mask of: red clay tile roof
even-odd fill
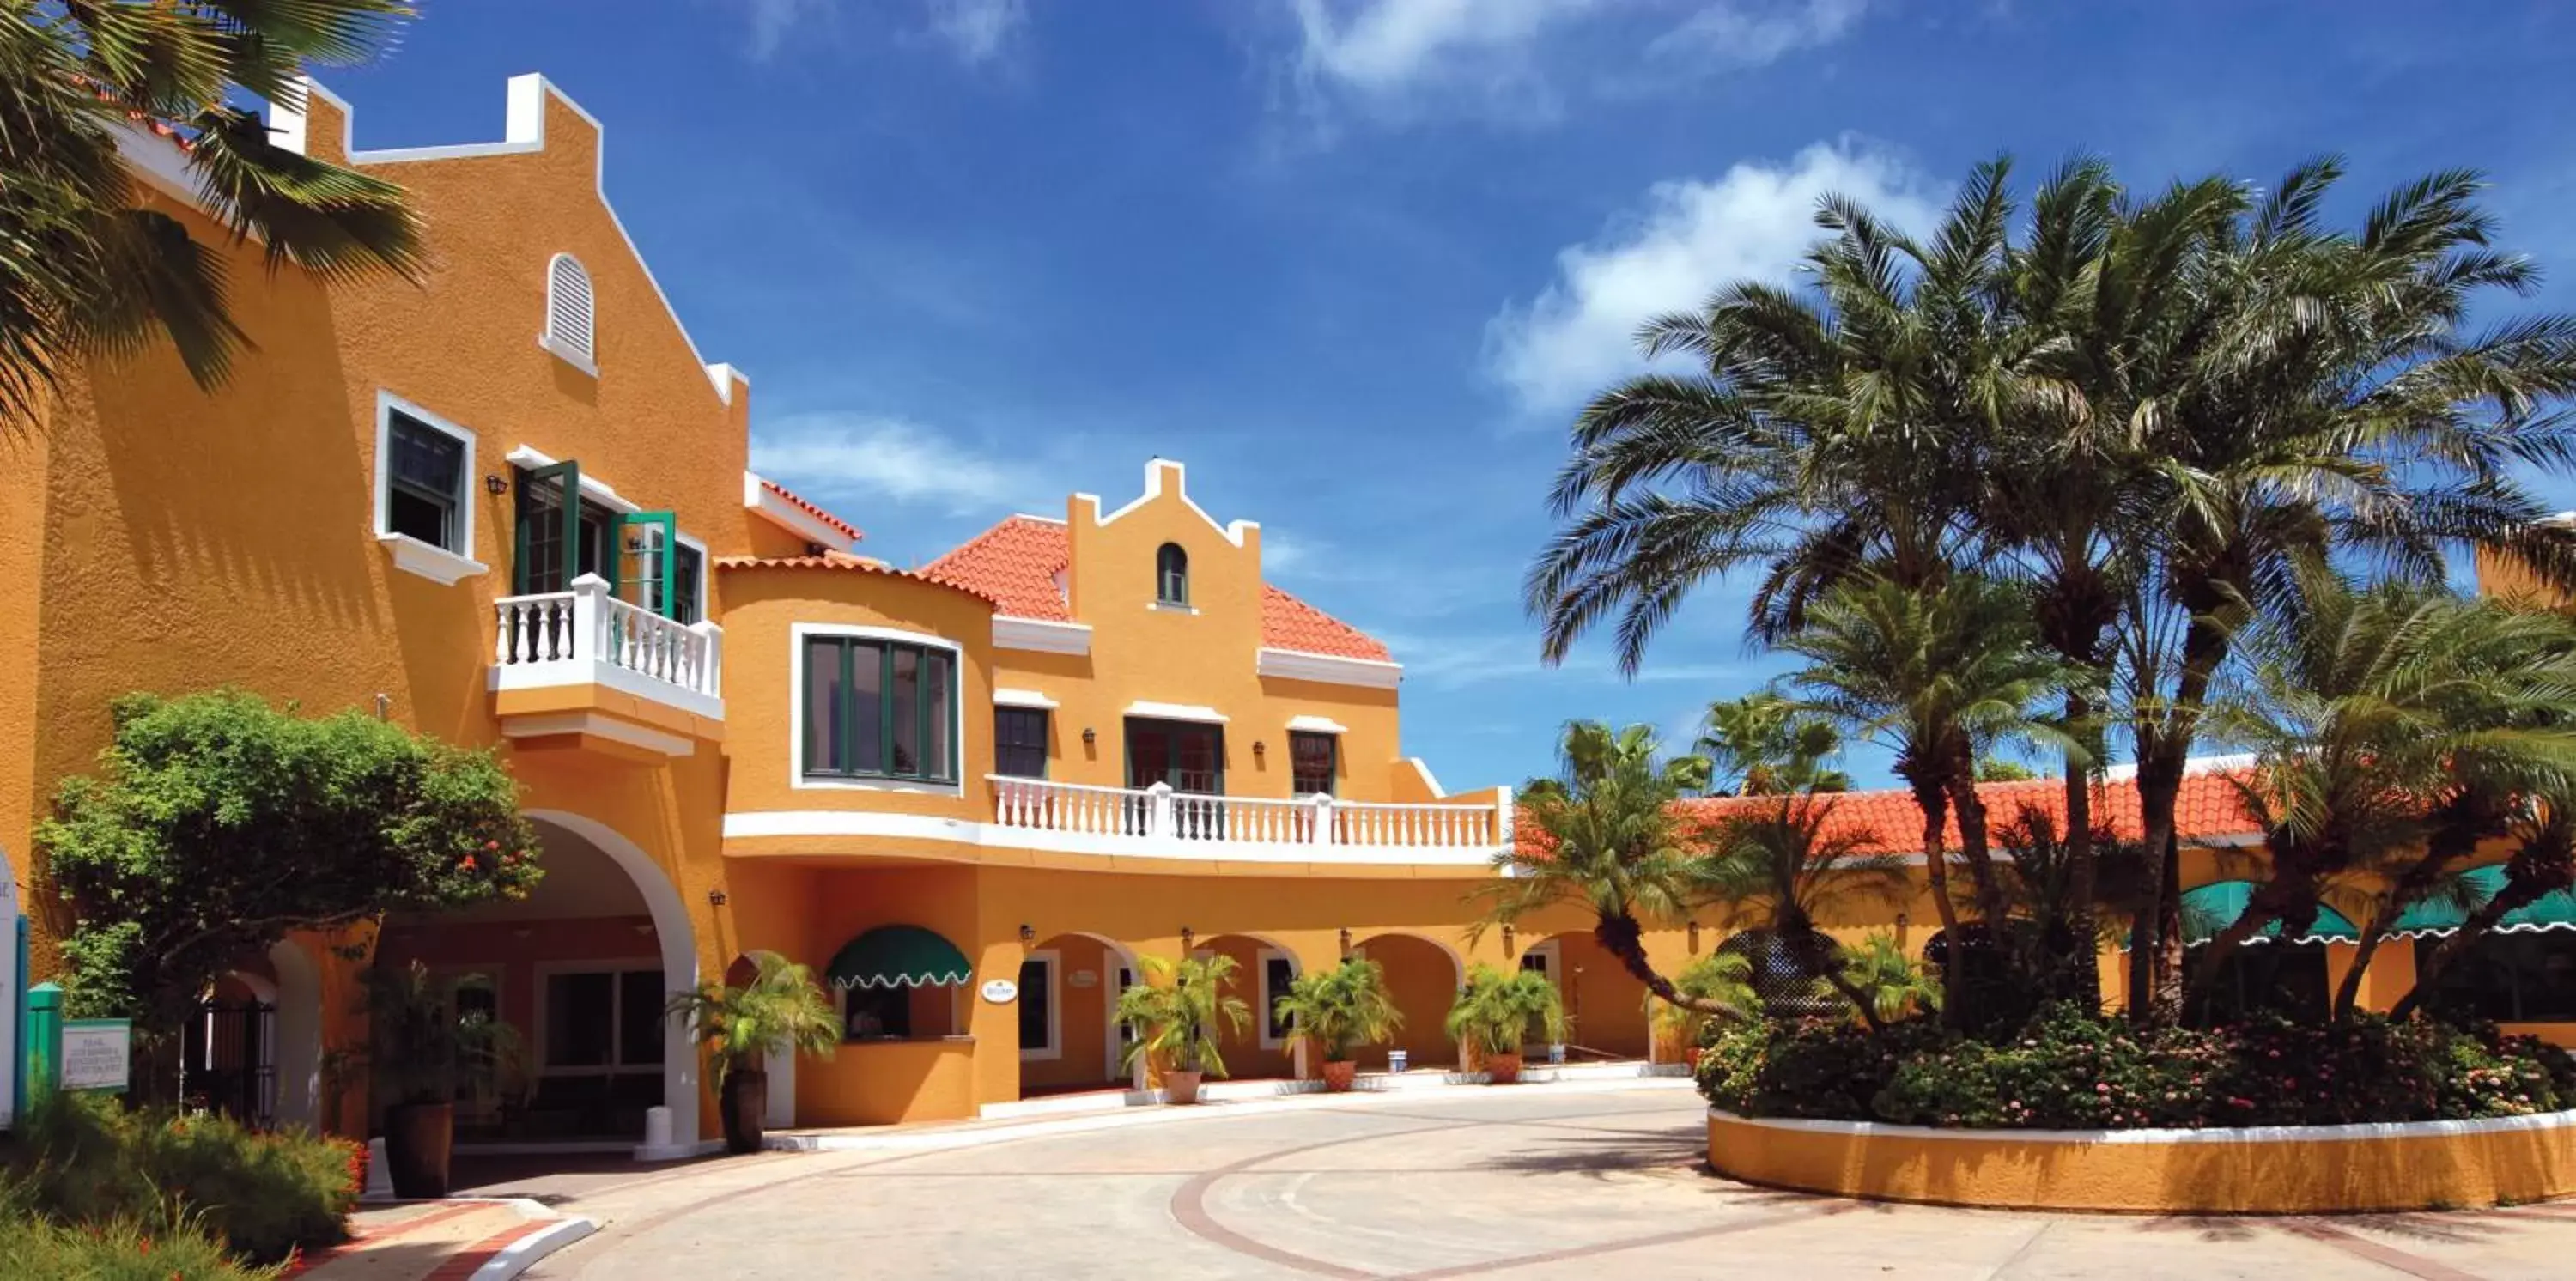
[[[1057,586],[1057,576],[1069,567],[1069,541],[1062,523],[1026,516],[1011,516],[975,538],[924,566],[920,576],[967,587],[992,596],[1003,615],[1052,621],[1071,621],[1070,611]],[[1265,585],[1262,606],[1262,644],[1268,647],[1375,661],[1392,661],[1384,644],[1276,587]]]
[[[1922,815],[1907,790],[1889,789],[1819,797],[1834,806],[1824,830],[1827,837],[1858,835],[1871,852],[1913,855],[1923,852]],[[2179,838],[2186,844],[2248,837],[2259,833],[2227,772],[2188,773],[2177,797],[2176,825]],[[1977,790],[1987,804],[1990,827],[2010,822],[2026,809],[2042,812],[2064,828],[2065,800],[2062,780],[2043,779],[2019,782],[1981,784]],[[2132,780],[2099,783],[2093,791],[2092,816],[2097,826],[2110,828],[2118,837],[2135,840],[2143,834],[2138,793]],[[1778,802],[1776,798],[1705,798],[1681,802],[1683,813],[1708,825],[1730,814]],[[1524,852],[1543,851],[1543,836],[1533,845],[1536,824],[1525,820],[1516,826],[1517,843]],[[1944,848],[1956,852],[1960,839],[1954,813],[1944,832]]]
[[[763,477],[760,481],[763,488],[852,541],[864,539],[862,531],[836,515],[787,489],[776,482]]]
[[[968,585],[929,578],[925,575],[901,570],[875,559],[845,555],[768,557],[752,556],[720,556],[713,559],[718,569],[760,569],[771,568],[857,571],[930,582],[991,602],[993,597]]]

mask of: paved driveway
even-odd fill
[[[1535,1086],[1208,1110],[1184,1119],[1133,1117],[1085,1133],[986,1131],[980,1145],[939,1151],[766,1154],[572,1191],[575,1209],[602,1221],[604,1232],[538,1265],[531,1277],[621,1281],[631,1278],[1018,1277],[1076,1278],[1679,1277],[2264,1277],[2564,1278],[2576,1274],[2576,1204],[2493,1212],[2338,1219],[2222,1220],[2004,1214],[1867,1204],[1765,1192],[1701,1174],[1702,1112],[1695,1095],[1674,1087],[1597,1090]]]

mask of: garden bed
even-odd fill
[[[1708,1125],[1708,1155],[1717,1174],[1764,1186],[1871,1199],[1996,1208],[2157,1213],[2302,1213],[2441,1209],[2529,1202],[2576,1194],[2576,1111],[2461,1121],[2229,1129],[1973,1130],[1810,1119],[1749,1119],[1712,1107]]]

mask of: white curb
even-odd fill
[[[511,1281],[535,1263],[562,1248],[595,1233],[598,1227],[591,1219],[580,1217],[566,1217],[515,1241],[500,1250],[473,1273],[470,1281]],[[541,1213],[551,1213],[531,1202],[520,1202],[522,1206],[537,1208]]]

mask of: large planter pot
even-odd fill
[[[453,1140],[453,1105],[448,1103],[395,1105],[387,1110],[385,1124],[388,1176],[398,1199],[429,1199],[447,1196],[450,1185],[450,1168]]]
[[[728,1072],[720,1091],[721,1122],[727,1152],[745,1154],[760,1151],[764,1143],[768,1093],[766,1071],[738,1068]]]
[[[1522,1055],[1516,1053],[1494,1053],[1485,1056],[1483,1061],[1489,1084],[1504,1085],[1518,1083],[1522,1068]]]
[[[1352,1088],[1356,1073],[1356,1062],[1346,1061],[1326,1061],[1321,1066],[1321,1079],[1327,1092],[1346,1092]]]
[[[1166,1071],[1162,1077],[1166,1103],[1177,1105],[1192,1105],[1197,1104],[1203,1073],[1198,1071]]]

